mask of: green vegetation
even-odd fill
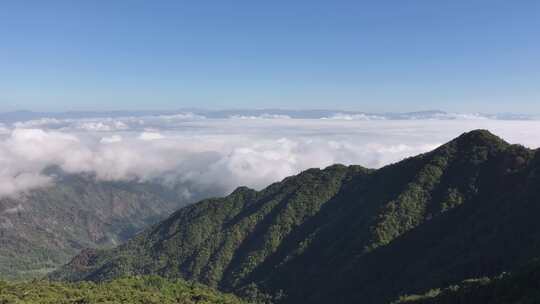
[[[235,296],[220,293],[201,285],[180,280],[166,280],[157,276],[146,276],[142,277],[121,278],[110,282],[96,284],[91,282],[71,283],[51,283],[44,281],[36,281],[25,283],[12,283],[0,282],[0,304],[80,304],[107,303],[112,304],[116,303],[145,304],[192,304],[199,303],[212,304],[239,304],[244,303]]]
[[[249,298],[267,299],[282,303],[387,303],[400,295],[418,293],[434,287],[456,284],[469,277],[493,277],[505,271],[510,271],[540,254],[540,222],[537,217],[540,211],[540,153],[520,146],[508,144],[486,131],[474,131],[465,134],[431,152],[376,170],[353,166],[334,165],[323,170],[312,169],[272,185],[260,192],[241,187],[225,198],[206,200],[179,210],[166,220],[150,228],[124,244],[111,250],[85,251],[64,267],[50,275],[50,279],[74,281],[88,280],[100,282],[123,276],[152,274],[195,281]]]
[[[52,187],[38,189],[14,198],[0,198],[0,279],[26,279],[43,277],[47,273],[66,263],[83,248],[88,247],[110,248],[126,240],[144,228],[164,218],[183,205],[181,200],[174,190],[151,183],[127,182],[98,182],[92,176],[62,174],[62,172],[54,171],[59,181]]]
[[[415,295],[403,296],[393,304],[475,304],[479,303],[502,304],[533,304],[540,303],[540,264],[537,259],[536,261],[518,270],[513,274],[505,274],[492,278],[470,279],[443,289],[434,289],[422,295]]]

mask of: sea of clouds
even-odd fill
[[[487,129],[513,143],[519,143],[532,148],[540,147],[540,121],[526,116],[490,116],[478,114],[456,114],[440,112],[423,112],[404,114],[328,113],[311,113],[303,116],[292,113],[239,113],[223,112],[218,114],[187,112],[130,115],[115,113],[85,116],[80,114],[37,115],[18,120],[5,116],[0,124],[0,196],[11,196],[40,187],[54,186],[55,178],[42,172],[47,168],[54,165],[69,173],[93,173],[99,180],[126,180],[141,181],[158,180],[184,185],[186,198],[227,193],[241,185],[259,189],[308,168],[323,167],[336,163],[362,165],[366,167],[377,168],[404,158],[431,150],[467,131],[475,129]]]

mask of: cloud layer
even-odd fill
[[[182,185],[186,197],[197,197],[227,193],[238,186],[243,185],[259,189],[271,183],[311,167],[324,167],[334,163],[355,164],[376,168],[432,149],[464,132],[479,128],[488,129],[509,141],[533,147],[540,147],[540,121],[504,121],[487,118],[463,117],[452,119],[434,119],[430,118],[405,120],[385,119],[363,115],[350,117],[339,113],[328,119],[297,119],[283,114],[240,116],[230,115],[226,118],[211,118],[187,112],[171,115],[160,115],[87,118],[43,118],[0,124],[0,196],[13,195],[39,187],[54,185],[54,178],[43,174],[43,170],[54,164],[70,173],[92,172],[100,180],[147,180],[158,179]]]

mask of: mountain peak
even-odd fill
[[[465,145],[484,146],[488,146],[493,147],[502,148],[510,145],[501,138],[495,135],[488,130],[482,129],[477,129],[464,133],[454,140],[459,144]]]
[[[246,186],[240,186],[238,187],[230,194],[233,195],[250,194],[256,192],[255,190],[250,188]]]

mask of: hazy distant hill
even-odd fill
[[[185,201],[171,188],[152,183],[126,182],[108,182],[96,181],[92,176],[78,175],[58,175],[56,183],[52,186],[31,191],[16,198],[0,198],[0,278],[26,278],[40,276],[58,266],[65,263],[83,248],[90,247],[110,247],[118,244],[135,235],[135,233],[165,217],[181,206],[185,205]]]
[[[206,200],[180,210],[167,219],[113,250],[86,251],[50,277],[56,279],[98,281],[125,275],[152,274],[190,279],[245,295],[261,294],[278,295],[285,303],[385,303],[403,294],[416,293],[456,283],[468,278],[499,275],[540,255],[540,153],[517,145],[511,145],[486,131],[474,131],[463,135],[433,151],[377,170],[337,165],[322,170],[312,169],[274,184],[259,192],[241,187],[226,198]]]
[[[190,113],[200,118],[218,119],[237,118],[251,119],[258,118],[329,119],[362,120],[441,120],[474,119],[517,120],[536,120],[540,119],[538,115],[514,113],[499,113],[495,114],[479,113],[456,113],[436,110],[409,112],[387,112],[383,113],[355,111],[345,111],[333,109],[307,110],[263,109],[206,110],[194,108],[187,108],[174,111],[96,111],[48,112],[16,111],[14,112],[0,112],[0,123],[11,123],[49,118],[64,120],[72,120],[94,118],[118,118],[137,117],[141,118],[174,116]]]

